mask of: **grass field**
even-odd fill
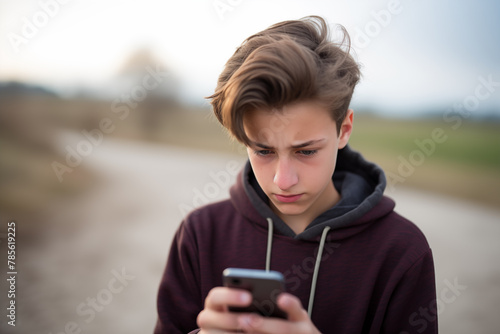
[[[350,142],[353,147],[361,151],[367,158],[376,162],[383,167],[396,190],[398,185],[402,184],[460,197],[499,207],[500,203],[500,123],[463,122],[460,126],[455,128],[439,119],[403,120],[394,120],[362,116],[357,119],[354,132]],[[439,141],[433,140],[433,134],[439,133]],[[404,182],[399,178],[404,175]],[[404,172],[402,176],[400,169]]]
[[[350,143],[371,150],[382,150],[394,154],[400,154],[419,149],[414,141],[422,142],[432,140],[433,130],[442,131],[442,142],[435,142],[435,151],[429,155],[429,160],[439,160],[474,166],[500,168],[500,123],[472,122],[465,122],[453,129],[453,124],[448,124],[438,119],[422,120],[399,120],[378,118],[370,116],[362,116],[356,120],[354,132]]]

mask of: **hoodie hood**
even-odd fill
[[[269,200],[257,182],[249,161],[248,161],[238,177],[237,182],[230,190],[232,200],[236,209],[249,220],[267,229],[269,224],[265,221],[270,217],[277,233],[296,239],[318,241],[325,227],[329,227],[332,231],[337,230],[338,237],[347,237],[365,228],[366,223],[392,212],[394,205],[393,201],[383,196],[386,185],[386,180],[383,170],[375,164],[365,160],[362,155],[346,146],[345,148],[338,151],[336,168],[331,180],[341,196],[340,202],[313,220],[302,233],[297,234],[270,209]],[[369,217],[364,217],[369,213]]]

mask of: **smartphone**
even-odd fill
[[[243,312],[256,313],[268,317],[275,317],[284,319],[288,318],[285,312],[278,308],[276,301],[278,295],[284,291],[284,278],[281,272],[252,269],[232,268],[228,268],[223,271],[223,283],[226,287],[242,289],[249,291],[253,297],[252,304],[246,307],[238,307],[230,306],[228,311],[235,312]]]

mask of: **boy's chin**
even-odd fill
[[[273,211],[279,215],[290,216],[297,216],[303,214],[305,210],[304,206],[298,203],[283,203],[279,202],[277,203],[273,202]]]

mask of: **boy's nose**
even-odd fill
[[[288,190],[296,184],[298,183],[298,176],[290,162],[286,159],[279,159],[277,164],[276,171],[274,177],[274,182],[280,189],[284,191]]]

